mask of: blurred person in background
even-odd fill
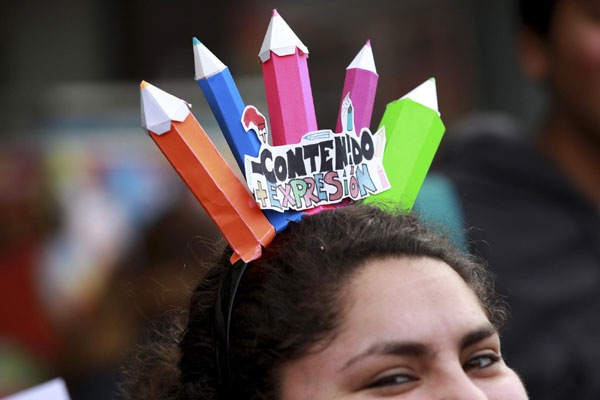
[[[520,34],[521,58],[525,74],[544,85],[548,96],[548,104],[543,122],[532,135],[489,121],[473,125],[458,134],[441,165],[439,174],[429,177],[418,204],[422,213],[443,223],[469,227],[465,234],[457,239],[470,246],[471,251],[485,258],[497,276],[498,290],[508,297],[513,316],[503,338],[506,359],[522,376],[532,399],[600,399],[600,369],[596,366],[600,355],[600,0],[564,0],[542,1],[520,0],[520,8],[523,24]]]

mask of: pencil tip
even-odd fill
[[[308,56],[308,49],[300,40],[284,20],[279,14],[275,8],[273,11],[273,16],[270,21],[258,56],[263,63],[270,59],[271,52],[279,56],[285,56],[295,54],[297,48],[304,54]]]
[[[360,50],[346,69],[353,69],[357,68],[373,72],[373,73],[377,74],[375,63],[371,46],[370,38],[366,43]]]
[[[439,110],[437,96],[437,92],[435,78],[432,77],[427,80],[404,96],[401,99],[407,98],[413,101],[421,104],[439,113]]]
[[[207,78],[220,72],[227,67],[209,50],[201,42],[194,38],[194,44],[193,48],[195,69],[195,80]]]
[[[141,117],[142,127],[148,131],[152,131],[155,134],[160,135],[167,132],[171,129],[171,121],[177,121],[181,122],[186,119],[190,112],[188,104],[184,101],[144,81],[140,85],[142,89],[146,86],[146,90],[141,90],[140,94],[141,106]]]

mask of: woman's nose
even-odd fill
[[[475,383],[467,373],[460,367],[453,367],[451,371],[445,371],[442,377],[438,380],[436,380],[436,396],[432,398],[439,400],[490,400],[484,391],[479,387]]]

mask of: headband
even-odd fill
[[[347,68],[335,133],[330,130],[318,130],[307,64],[308,50],[279,14],[274,11],[259,54],[263,71],[271,132],[264,115],[254,107],[245,105],[228,68],[195,37],[193,41],[195,77],[246,180],[241,182],[190,111],[188,103],[144,81],[140,84],[142,126],[155,142],[218,227],[234,252],[232,263],[240,259],[247,263],[260,256],[263,248],[291,222],[298,222],[304,215],[344,206],[360,199],[369,203],[396,201],[408,213],[411,209],[445,130],[438,111],[435,80],[431,78],[403,97],[388,104],[377,131],[373,134],[369,129],[378,78],[370,42],[366,43]]]

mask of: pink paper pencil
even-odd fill
[[[342,132],[343,129],[342,118],[348,118],[348,115],[342,115],[342,105],[348,93],[353,107],[352,111],[354,122],[354,129],[357,135],[360,134],[361,128],[370,128],[370,123],[376,91],[378,79],[378,75],[376,71],[370,40],[369,39],[347,68],[345,78],[340,109],[337,122],[336,132]],[[352,130],[352,115],[350,119],[343,121],[348,130]]]
[[[318,130],[317,125],[307,63],[308,50],[278,13],[274,9],[272,17],[259,54],[262,65],[272,136],[273,146],[299,143],[303,135],[309,132]]]

